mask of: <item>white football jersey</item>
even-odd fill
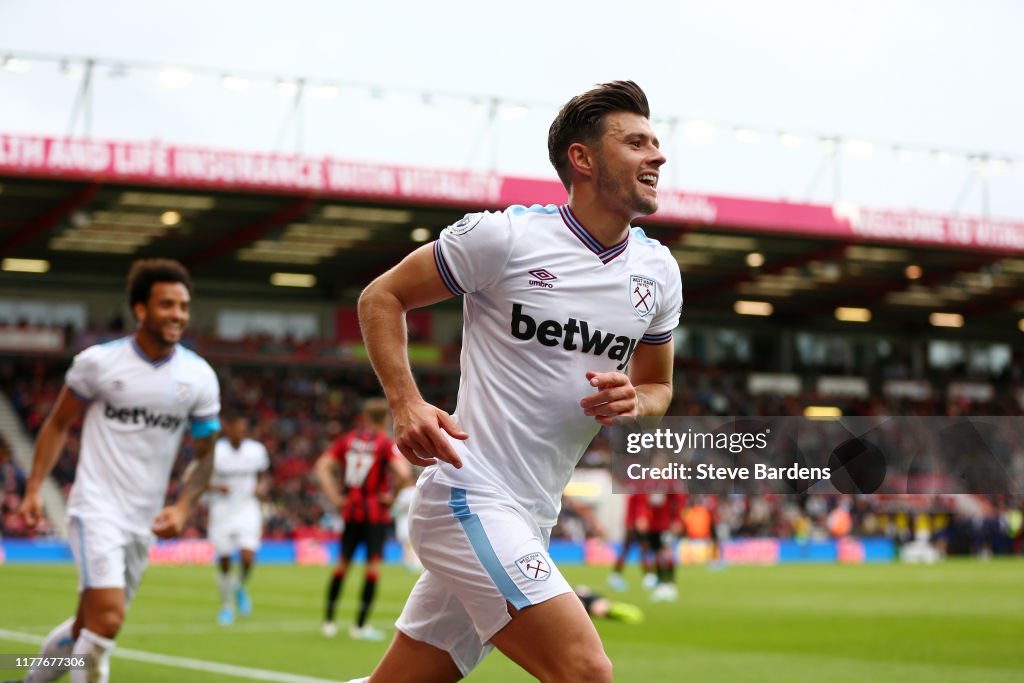
[[[111,518],[125,529],[138,533],[149,533],[149,527],[164,503],[170,473],[179,451],[186,425],[190,424],[194,437],[208,436],[219,429],[220,398],[218,380],[212,368],[197,354],[179,345],[165,358],[155,362],[149,359],[131,336],[104,344],[89,347],[76,356],[65,378],[66,385],[79,399],[89,404],[85,413],[75,480],[69,499],[69,515],[101,515]]]
[[[580,400],[596,391],[587,381],[586,372],[625,371],[638,344],[669,344],[681,313],[682,292],[679,268],[669,250],[633,227],[621,243],[605,248],[578,222],[567,206],[513,206],[501,213],[471,214],[444,230],[434,247],[435,260],[442,278],[452,294],[465,295],[460,387],[455,418],[470,437],[464,442],[451,440],[464,461],[461,470],[439,462],[437,477],[455,487],[504,489],[545,528],[555,525],[562,493],[579,458],[600,427],[593,417],[584,415]]]
[[[252,439],[243,439],[236,450],[229,439],[223,437],[216,442],[214,457],[214,470],[211,480],[211,485],[225,485],[229,489],[226,494],[211,490],[209,498],[209,524],[211,528],[221,524],[226,524],[236,518],[246,518],[259,515],[259,503],[255,495],[259,474],[267,470],[270,464],[266,447],[261,443]]]

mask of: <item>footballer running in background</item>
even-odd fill
[[[261,540],[263,525],[260,501],[267,493],[270,483],[269,475],[270,461],[266,447],[258,441],[248,437],[249,421],[245,415],[232,415],[223,420],[223,437],[217,441],[214,456],[214,469],[209,487],[208,502],[208,535],[217,557],[217,582],[220,598],[218,621],[221,625],[230,625],[234,620],[236,607],[240,616],[251,616],[252,606],[247,585]],[[232,572],[232,557],[239,554],[239,571],[236,577]]]
[[[167,539],[180,534],[197,499],[207,487],[213,468],[214,441],[219,430],[220,394],[217,376],[205,360],[179,343],[189,320],[192,286],[188,272],[177,260],[147,259],[134,262],[128,275],[128,301],[138,324],[133,335],[87,348],[75,356],[55,404],[39,432],[21,513],[31,528],[42,516],[40,487],[56,463],[73,424],[84,414],[77,469],[67,508],[70,545],[79,577],[76,614],[52,630],[43,642],[41,657],[61,659],[85,654],[86,668],[71,671],[71,683],[105,683],[109,678],[109,657],[126,612],[145,572],[154,535]],[[164,507],[170,475],[187,428],[194,439],[194,466],[187,467],[179,500]],[[34,683],[55,680],[65,672],[56,668],[30,670],[25,680]]]

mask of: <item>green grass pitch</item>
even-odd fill
[[[927,566],[885,565],[793,565],[762,567],[730,567],[720,571],[688,566],[679,571],[680,600],[674,604],[650,604],[633,567],[627,575],[634,586],[621,598],[644,607],[647,619],[638,627],[603,621],[598,626],[619,681],[645,683],[707,681],[878,683],[886,681],[943,683],[1024,681],[1024,560],[982,562],[966,560]],[[368,674],[387,644],[349,641],[346,631],[361,584],[361,567],[348,577],[339,614],[339,636],[325,641],[318,632],[328,568],[257,565],[250,585],[255,614],[225,629],[216,625],[217,598],[212,567],[150,567],[117,643],[121,655],[112,660],[112,681],[229,681],[247,678],[208,669],[218,663],[337,681]],[[0,653],[36,653],[30,638],[41,636],[73,610],[76,577],[73,566],[0,565]],[[390,566],[383,573],[372,623],[393,635],[393,624],[415,576]],[[500,654],[494,652],[468,680],[495,683],[532,680]],[[606,569],[566,566],[567,579],[605,591]],[[153,653],[182,659],[153,661]],[[270,674],[262,680],[290,680]]]

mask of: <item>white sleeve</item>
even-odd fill
[[[473,214],[468,214],[458,222],[444,229],[434,246],[434,257],[440,276],[451,293],[456,296],[484,289],[494,282],[503,272],[511,251],[512,233],[509,217],[506,213],[485,212]]]
[[[260,448],[261,457],[259,471],[264,472],[268,470],[270,466],[269,454],[264,444],[257,442]]]
[[[663,292],[659,292],[658,300],[656,304],[656,311],[647,332],[643,336],[640,341],[647,344],[661,344],[670,342],[673,337],[673,331],[679,324],[683,302],[681,277],[679,268],[674,258],[670,258]]]
[[[96,398],[99,388],[98,374],[102,365],[97,357],[97,347],[90,347],[77,354],[65,375],[65,383],[69,390],[80,400],[84,402],[89,402]]]
[[[206,376],[199,389],[199,394],[189,416],[193,424],[212,421],[217,422],[219,429],[220,401],[220,385],[217,381],[217,375],[210,366],[206,366],[204,375]]]

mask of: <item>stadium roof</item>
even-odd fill
[[[466,212],[517,203],[564,203],[565,192],[557,182],[504,177],[483,173],[402,168],[317,158],[173,147],[152,143],[116,143],[0,135],[0,258],[46,260],[50,268],[45,275],[0,271],[0,286],[87,290],[119,286],[131,260],[143,256],[176,257],[191,267],[204,292],[251,298],[352,300],[364,284],[419,245],[414,239],[427,240]],[[736,324],[736,301],[771,303],[773,321],[802,327],[852,329],[835,318],[836,307],[870,309],[873,328],[895,333],[926,327],[933,312],[962,314],[972,336],[1002,340],[1015,336],[1024,313],[1024,223],[865,209],[861,207],[797,204],[664,191],[659,214],[637,222],[672,251],[683,270],[687,320]],[[271,286],[272,273],[313,274],[317,283],[311,291]],[[16,261],[4,267],[32,269],[33,264]]]

